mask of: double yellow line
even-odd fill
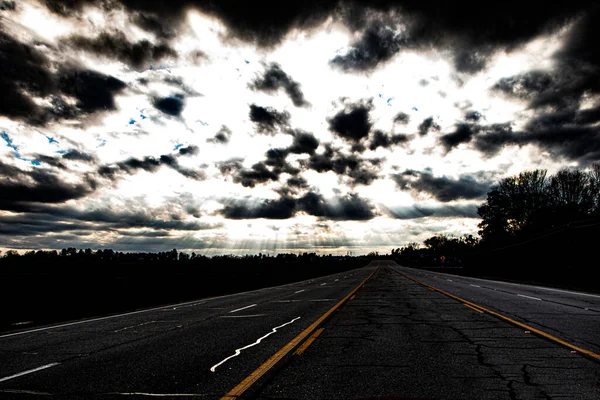
[[[375,269],[371,274],[347,295],[324,314],[317,319],[308,327],[288,343],[280,349],[272,356],[236,386],[227,393],[221,400],[234,400],[238,398],[245,392],[259,379],[264,375],[305,339],[315,331],[319,325],[323,323],[329,316],[352,297],[373,275],[377,269]],[[304,351],[322,330],[319,330],[310,341],[307,345],[303,347],[302,351]]]
[[[594,352],[577,346],[567,342],[550,334],[496,312],[469,301],[420,281],[394,269],[394,271],[402,276],[434,291],[436,291],[449,297],[461,302],[466,306],[481,313],[487,313],[522,328],[566,347],[574,351],[592,358],[596,360],[600,360],[600,354]]]

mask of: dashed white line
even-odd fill
[[[446,279],[448,280],[447,281],[452,282],[454,281],[450,279]]]
[[[477,288],[481,288],[481,286],[473,284],[470,284],[470,286],[477,287]]]
[[[253,314],[249,315],[240,315],[230,316],[228,315],[220,316],[220,318],[247,318],[256,317],[265,316],[268,314]]]
[[[335,281],[334,282],[340,281],[338,280],[340,279],[335,279]]]
[[[59,363],[52,363],[50,364],[45,365],[32,369],[28,370],[12,375],[2,378],[0,378],[0,382],[8,381],[9,380],[25,375],[29,374],[55,366],[61,364]]]
[[[136,325],[129,326],[119,329],[112,331],[116,333],[119,332],[133,328],[138,327],[149,324],[154,323],[157,321],[150,321]]]
[[[233,313],[250,308],[254,307],[258,304],[253,304],[248,306],[247,306],[230,311],[229,312],[229,313]]]
[[[294,294],[300,293],[305,291],[305,289],[301,289],[303,290],[299,290],[293,293],[296,293]]]
[[[294,322],[301,317],[297,317],[279,326],[273,328],[270,332],[265,335],[261,337],[255,342],[251,344],[235,350],[234,354],[224,359],[210,368],[210,372],[215,372],[216,368],[218,367],[230,359],[237,356],[241,354],[241,351],[247,349],[256,345],[260,343],[264,339],[272,334],[277,332],[277,329],[281,328]]]
[[[525,295],[519,294],[516,295],[518,296],[530,299],[541,301],[543,299],[539,298],[533,297]]]
[[[326,283],[323,283],[319,286],[323,286],[327,284]]]

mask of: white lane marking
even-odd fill
[[[509,282],[501,281],[490,279],[485,279],[472,277],[464,278],[462,279],[469,280],[474,280],[484,282],[490,282],[512,286],[516,286],[530,288],[534,288],[551,291],[576,295],[600,298],[600,295],[580,292],[569,290],[564,290],[535,285],[530,285],[526,284]],[[447,276],[450,274],[443,274]],[[414,270],[409,272],[415,272]]]
[[[177,307],[179,308],[183,308],[195,306],[204,304],[207,302],[205,301],[201,302],[200,302],[187,305],[179,306]]]
[[[344,276],[344,278],[347,278],[347,276]]]
[[[311,301],[317,302],[324,301],[331,301],[335,299],[311,299],[313,300],[308,300]]]
[[[216,368],[218,367],[230,359],[235,357],[241,354],[241,351],[249,348],[259,344],[262,340],[278,331],[276,330],[292,323],[301,318],[302,317],[297,317],[289,321],[276,327],[272,328],[271,332],[270,332],[263,336],[259,338],[256,342],[235,350],[235,352],[233,355],[229,356],[213,366],[210,369],[211,372],[215,372]]]
[[[0,378],[0,382],[8,381],[9,380],[25,375],[29,374],[55,366],[61,364],[59,363],[52,363],[50,364],[45,365],[32,369],[28,370],[12,375],[2,378]]]
[[[558,292],[571,294],[591,297],[600,298],[600,295],[596,295],[592,294],[579,292],[564,290],[557,289],[544,287],[538,286],[530,286],[532,287],[550,291],[554,291]],[[524,285],[527,286],[529,285]]]
[[[233,313],[250,308],[254,307],[258,304],[253,304],[248,306],[247,306],[230,311],[229,312],[229,313]]]
[[[323,286],[327,284],[326,283],[323,283],[319,286]]]
[[[41,396],[52,396],[52,394],[47,392],[43,392],[30,390],[7,389],[0,389],[0,393],[4,393],[23,394],[27,394]]]
[[[481,286],[473,284],[470,284],[470,286],[477,287],[477,288],[481,288]]]
[[[543,299],[539,298],[533,297],[525,295],[519,294],[516,295],[518,296],[530,299],[541,301]]]
[[[150,321],[148,322],[143,323],[136,325],[134,325],[126,327],[116,330],[112,331],[116,333],[122,331],[133,328],[146,325],[149,324],[157,322],[155,321]]]
[[[294,294],[300,293],[305,291],[305,289],[301,289],[303,290],[299,290],[293,293],[296,293]]]
[[[0,335],[0,339],[3,338],[26,334],[59,328],[69,326],[116,318],[148,312],[160,310],[164,310],[167,311],[171,309],[175,306],[180,306],[198,302],[198,298],[196,300],[157,307],[119,314],[96,318],[89,319],[45,327],[27,330],[23,331]],[[266,288],[241,292],[233,294],[220,296],[211,297],[204,299],[205,302],[229,297],[234,297],[246,294],[255,293],[271,290],[271,286]],[[296,283],[280,285],[284,287],[294,285],[300,283],[310,283],[314,280],[307,280],[309,281],[294,282]],[[219,308],[212,308],[215,309],[223,309],[223,307]],[[351,277],[354,274],[350,274]]]
[[[163,310],[172,310],[174,305],[168,305],[164,306],[141,310],[120,314],[103,317],[95,318],[79,321],[67,323],[29,330],[2,335],[0,335],[0,338],[2,338],[14,336],[31,333],[59,328],[69,326],[81,324],[98,321],[110,319],[143,313],[152,311]],[[188,304],[197,302],[197,300],[193,300],[195,301],[180,303],[176,304],[176,306],[186,305]],[[221,298],[219,297],[215,297],[210,299],[216,299]],[[220,296],[225,297],[227,296]]]
[[[454,281],[450,279],[446,279],[448,280],[447,281],[452,282]]]
[[[227,315],[223,316],[220,316],[220,318],[247,318],[254,317],[265,316],[268,314],[252,314],[250,315],[239,315],[231,316]]]
[[[335,281],[334,282],[340,281],[338,280],[340,279],[335,279]]]

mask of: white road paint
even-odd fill
[[[103,317],[88,319],[80,321],[73,322],[61,324],[40,328],[0,335],[0,338],[4,338],[14,336],[55,329],[63,327],[76,325],[88,323],[98,321],[117,318],[127,316],[153,311],[164,310],[172,310],[174,305],[166,305],[168,306],[163,306],[130,312],[119,314]],[[197,303],[197,300],[181,303],[175,304],[178,306],[185,305],[193,303]],[[216,299],[227,296],[212,297],[211,299]]]
[[[238,349],[236,349],[234,354],[224,359],[210,368],[210,372],[215,372],[216,368],[218,367],[230,359],[236,357],[241,354],[241,351],[249,348],[259,344],[262,340],[278,331],[276,330],[292,323],[301,318],[302,317],[297,317],[279,326],[274,327],[270,332],[263,336],[258,339],[253,343]]]
[[[126,327],[116,330],[112,331],[116,333],[119,332],[133,328],[143,326],[149,324],[157,322],[155,321],[150,321],[143,323]]]
[[[52,394],[47,392],[36,391],[30,390],[7,389],[0,389],[0,393],[24,394],[40,396],[52,396]]]
[[[334,282],[340,281],[339,280],[339,279],[335,279]]]
[[[311,299],[313,300],[308,300],[311,301],[316,302],[327,301],[331,301],[335,299]]]
[[[201,305],[206,303],[206,301],[202,301],[204,302],[200,302],[187,305],[179,306],[176,308],[183,308],[196,306]]]
[[[247,306],[230,311],[229,312],[229,313],[233,313],[250,308],[254,307],[258,304],[253,304],[248,306]]]
[[[323,286],[327,284],[326,283],[323,283],[319,286]]]
[[[28,370],[12,375],[2,378],[0,378],[0,382],[8,381],[9,380],[25,375],[29,374],[55,366],[61,364],[59,363],[52,363],[50,364],[45,365],[32,369]]]
[[[464,278],[462,279],[469,280],[473,280],[477,281],[486,282],[496,283],[504,285],[521,287],[530,289],[531,288],[550,291],[581,296],[600,298],[600,295],[574,291],[570,290],[566,290],[546,287],[542,286],[517,283],[501,281],[490,279],[477,278],[473,277]],[[414,271],[410,271],[411,273],[415,273]],[[449,276],[447,273],[443,275]],[[430,275],[424,274],[428,276]]]
[[[530,299],[541,301],[542,299],[540,298],[528,296],[527,295],[517,294],[517,296],[518,296]]]
[[[447,281],[452,282],[454,281],[450,279],[446,279],[448,280]]]
[[[305,289],[301,289],[303,290],[299,290],[293,293],[296,293],[294,294],[300,293],[305,291]]]
[[[268,314],[253,314],[249,315],[230,315],[220,316],[220,318],[247,318],[256,317],[265,316]]]
[[[473,284],[470,284],[470,286],[477,287],[477,288],[481,288],[481,286]]]

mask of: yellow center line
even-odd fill
[[[234,400],[239,397],[255,383],[260,378],[272,368],[280,361],[291,351],[295,348],[306,338],[337,309],[342,305],[364,285],[373,275],[377,269],[375,269],[363,282],[356,287],[347,295],[293,339],[279,350],[265,362],[227,393],[221,400]]]
[[[483,311],[468,304],[464,303],[463,303],[465,306],[479,313],[483,313]]]
[[[301,355],[313,342],[324,330],[324,328],[320,328],[308,339],[298,348],[294,354],[297,355]]]
[[[592,358],[596,360],[600,360],[600,354],[594,352],[574,345],[550,334],[518,321],[499,313],[491,310],[469,301],[430,285],[422,282],[394,269],[394,271],[402,276],[428,288],[432,290],[438,291],[438,292],[461,302],[468,306],[476,308],[482,311],[525,329],[531,332],[562,345],[570,349]]]

